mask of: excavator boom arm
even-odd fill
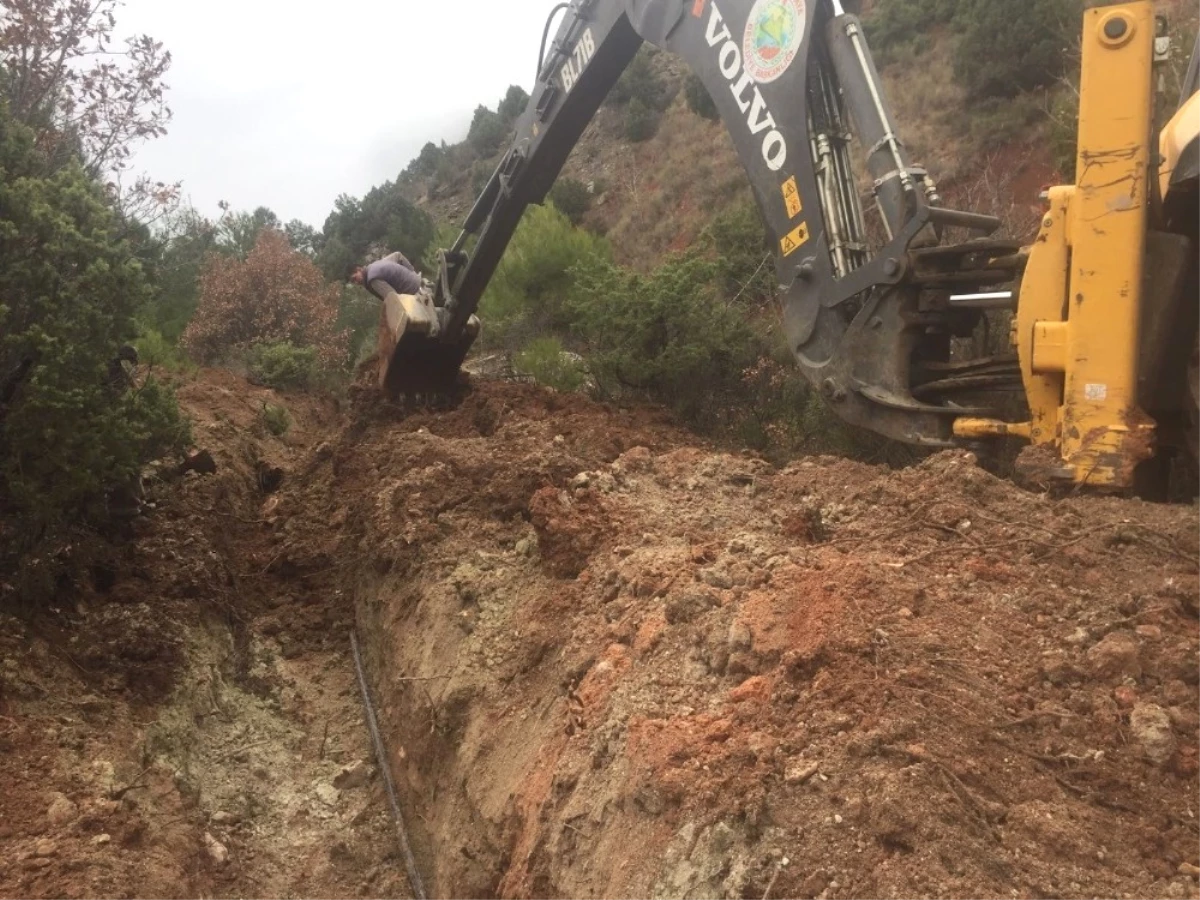
[[[515,138],[468,215],[461,234],[450,253],[450,279],[441,281],[440,290],[451,290],[446,304],[451,313],[448,338],[456,340],[468,317],[473,314],[528,204],[541,203],[554,183],[564,163],[609,92],[636,53],[643,41],[632,29],[621,4],[602,0],[577,0],[571,5],[541,66],[529,103],[517,122]],[[463,252],[468,238],[479,236],[468,253]]]
[[[381,384],[390,392],[452,380],[480,330],[476,310],[528,204],[542,202],[590,121],[644,41],[680,56],[708,89],[745,169],[773,247],[784,331],[799,369],[845,421],[893,439],[928,447],[948,447],[1012,434],[1059,451],[1049,477],[1108,487],[1128,487],[1138,463],[1149,458],[1160,420],[1181,418],[1159,385],[1179,381],[1186,362],[1194,401],[1196,352],[1178,362],[1195,330],[1195,134],[1178,115],[1165,137],[1160,199],[1137,187],[1150,182],[1150,66],[1165,54],[1150,0],[1108,0],[1084,14],[1078,185],[1050,190],[1041,236],[1031,248],[992,236],[1001,223],[993,216],[945,208],[927,171],[908,160],[860,23],[838,0],[571,0],[550,46],[513,139],[450,248],[441,252],[436,294],[424,310],[411,298],[387,304],[381,330]],[[1012,352],[976,351],[968,344],[990,311],[1013,311]],[[1003,408],[1013,393],[1022,397],[1030,419],[1013,422]],[[1121,234],[1093,223],[1119,213]],[[1148,241],[1156,261],[1145,265]]]
[[[542,202],[587,125],[644,40],[680,56],[707,87],[741,158],[773,245],[784,320],[789,340],[802,371],[835,403],[842,418],[900,440],[934,446],[951,445],[953,417],[978,410],[915,399],[911,390],[917,378],[928,396],[935,396],[938,376],[946,383],[980,374],[965,370],[925,377],[913,369],[914,358],[945,362],[949,333],[977,320],[979,310],[952,310],[922,301],[925,293],[953,287],[968,290],[1012,278],[1012,267],[996,266],[993,257],[1014,255],[1017,246],[994,242],[924,251],[923,266],[915,265],[908,252],[918,235],[958,228],[980,237],[999,226],[995,218],[939,208],[936,190],[924,170],[911,164],[896,131],[858,19],[845,13],[838,0],[572,0],[541,66],[528,106],[517,122],[515,138],[470,212],[458,241],[443,255],[436,304],[443,309],[442,343],[457,349],[457,366],[471,343],[462,336],[528,204]],[[864,147],[883,238],[872,246],[852,160],[851,140]]]

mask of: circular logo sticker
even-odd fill
[[[784,74],[796,56],[803,37],[806,21],[806,0],[756,0],[750,12],[743,41],[743,54],[745,70],[758,83],[773,82]]]

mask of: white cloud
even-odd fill
[[[299,218],[320,229],[338,193],[360,195],[374,185],[395,177],[427,141],[461,141],[474,108],[481,103],[493,108],[511,83],[532,91],[542,28],[555,0],[334,0],[127,0],[117,20],[120,33],[148,33],[172,52],[168,101],[174,112],[167,136],[140,147],[134,165],[160,181],[182,180],[185,192],[201,211],[213,216],[221,199],[240,209],[269,206],[284,220]]]

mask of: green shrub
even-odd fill
[[[1053,83],[1063,74],[1068,57],[1067,48],[1076,43],[1083,8],[1079,0],[1006,0],[1002,4],[992,0],[969,0],[958,5],[957,18],[963,32],[955,52],[955,72],[963,82],[971,98],[1006,98]]]
[[[1083,4],[1076,0],[882,0],[865,20],[869,43],[881,67],[902,58],[917,56],[929,48],[930,35],[940,28],[952,28],[957,34],[955,49],[955,71],[972,99],[1014,97],[1023,92],[1053,83],[1065,71],[1069,47],[1076,44]]]
[[[776,287],[776,276],[771,257],[771,250],[761,215],[756,204],[748,200],[736,204],[719,214],[707,229],[721,262],[722,287],[729,299],[749,304],[773,298]]]
[[[668,107],[672,99],[670,87],[656,74],[652,60],[659,51],[651,44],[644,44],[624,71],[607,96],[605,104],[611,106],[620,106],[638,100],[651,110],[662,111]]]
[[[995,98],[979,100],[973,104],[970,122],[970,134],[977,147],[994,147],[1027,135],[1030,128],[1036,126],[1045,120],[1046,114],[1042,97],[1031,93],[1005,99]]]
[[[365,289],[354,285],[345,285],[342,290],[336,326],[339,331],[348,334],[350,369],[364,358],[364,348],[369,348],[366,355],[375,350],[380,312],[380,301]]]
[[[435,143],[427,142],[423,147],[417,157],[410,161],[403,174],[410,177],[428,177],[434,174],[437,170],[445,151]]]
[[[652,137],[657,130],[658,118],[654,110],[638,98],[633,98],[628,104],[625,111],[624,132],[626,139],[634,143],[642,142]]]
[[[558,339],[553,337],[537,338],[514,357],[514,368],[519,372],[530,375],[539,383],[563,392],[578,391],[587,381],[587,370],[582,361],[567,353]]]
[[[459,236],[461,229],[453,224],[443,222],[439,225],[434,238],[430,243],[420,262],[419,266],[426,277],[435,282],[439,279],[439,265],[438,250],[449,250]],[[376,317],[378,314],[378,304],[376,300]]]
[[[494,166],[484,162],[477,162],[472,166],[471,173],[471,185],[473,194],[478,195],[483,191],[495,170]]]
[[[119,412],[130,423],[134,448],[134,457],[139,463],[164,457],[188,447],[192,442],[191,424],[179,408],[174,387],[150,375],[123,397]]]
[[[631,392],[668,405],[699,428],[715,425],[720,404],[714,398],[736,390],[742,372],[754,358],[754,338],[746,316],[719,299],[720,265],[693,252],[672,258],[648,276],[625,271],[602,259],[582,263],[574,270],[577,282],[569,306],[574,319],[573,331],[582,337],[599,390],[610,395]]]
[[[333,210],[325,221],[316,262],[328,281],[343,282],[349,277],[351,266],[364,263],[375,249],[386,246],[386,253],[397,249],[414,261],[421,258],[435,234],[435,225],[431,217],[404,196],[403,187],[399,181],[388,181],[369,190],[361,199],[342,194],[336,198]],[[451,151],[436,154],[437,171],[457,172],[460,165]]]
[[[573,282],[570,270],[579,263],[610,258],[609,246],[605,240],[573,225],[552,203],[527,209],[481,301],[480,316],[485,324],[481,340],[489,347],[519,348],[532,338],[554,330],[562,331],[571,324],[565,306]]]
[[[133,344],[138,354],[140,364],[150,367],[175,372],[188,370],[191,366],[177,346],[169,341],[158,331],[152,328],[143,328]]]
[[[527,92],[520,85],[510,85],[504,97],[500,102],[497,109],[497,113],[502,121],[509,126],[523,113],[529,102],[530,98]]]
[[[292,422],[290,414],[285,406],[267,403],[264,402],[261,414],[263,423],[270,433],[278,437],[284,435],[290,428]]]
[[[436,171],[431,179],[431,189],[434,197],[441,191],[450,192],[461,188],[471,171],[471,160],[470,145],[465,144],[454,147],[455,151],[460,149],[468,152],[463,153],[453,151],[444,156],[440,162]]]
[[[718,109],[712,97],[704,83],[695,73],[689,73],[684,86],[687,105],[690,110],[701,117],[709,120],[716,121],[720,118]]]
[[[343,281],[348,278],[354,267],[362,262],[359,254],[338,237],[330,237],[325,240],[315,259],[316,264],[326,278],[331,281]]]
[[[579,226],[591,206],[592,196],[586,185],[577,179],[567,178],[560,178],[551,190],[549,196],[555,207],[565,215],[572,225]]]
[[[129,233],[108,205],[104,191],[74,161],[53,169],[35,147],[32,132],[13,121],[0,103],[0,313],[0,513],[20,537],[0,542],[0,566],[23,566],[25,554],[55,533],[76,524],[104,525],[110,520],[104,494],[135,477],[150,458],[181,449],[187,432],[171,391],[155,380],[131,388],[122,378],[109,379],[109,366],[120,347],[136,338],[135,318],[151,295],[145,272],[122,235]]]
[[[729,264],[725,258],[713,258],[706,246],[698,246],[643,276],[600,259],[582,263],[573,270],[577,282],[568,305],[573,321],[569,332],[582,343],[596,391],[605,396],[635,396],[670,407],[688,426],[719,439],[758,449],[780,460],[802,453],[835,453],[875,459],[892,454],[891,445],[869,433],[850,428],[836,416],[796,366],[774,315],[758,318],[743,304],[730,304],[724,286]]]
[[[1078,138],[1077,137],[1079,117],[1079,96],[1072,91],[1059,91],[1054,94],[1050,104],[1049,142],[1054,165],[1066,183],[1073,183],[1076,172]]]
[[[954,20],[959,4],[956,0],[882,0],[864,21],[869,44],[878,64],[883,66],[902,56],[908,55],[927,44],[929,33],[937,27],[951,24]]]
[[[297,346],[287,341],[257,345],[251,349],[249,361],[251,375],[259,382],[275,389],[302,389],[312,387],[317,378],[319,371],[317,352],[313,347]]]
[[[138,312],[143,328],[158,332],[169,345],[175,346],[195,313],[199,297],[198,279],[205,257],[210,253],[219,251],[217,226],[192,210],[185,210],[171,223],[172,235],[161,240],[149,256],[149,271],[154,289],[149,304]]]
[[[508,125],[499,114],[481,105],[476,108],[468,131],[467,142],[481,157],[489,157],[497,152],[508,133]]]
[[[832,454],[872,460],[904,461],[910,458],[904,448],[865,430],[854,428],[842,420],[820,392],[812,387],[797,366],[780,334],[756,329],[756,351],[762,354],[742,375],[742,391],[730,408],[726,433],[740,444],[751,446],[781,461],[803,454]]]

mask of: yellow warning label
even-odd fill
[[[801,223],[787,235],[781,239],[780,245],[783,256],[788,256],[809,240],[809,232],[807,223]]]
[[[798,190],[795,176],[791,176],[782,186],[782,192],[789,218],[793,218],[802,212],[802,203]]]

